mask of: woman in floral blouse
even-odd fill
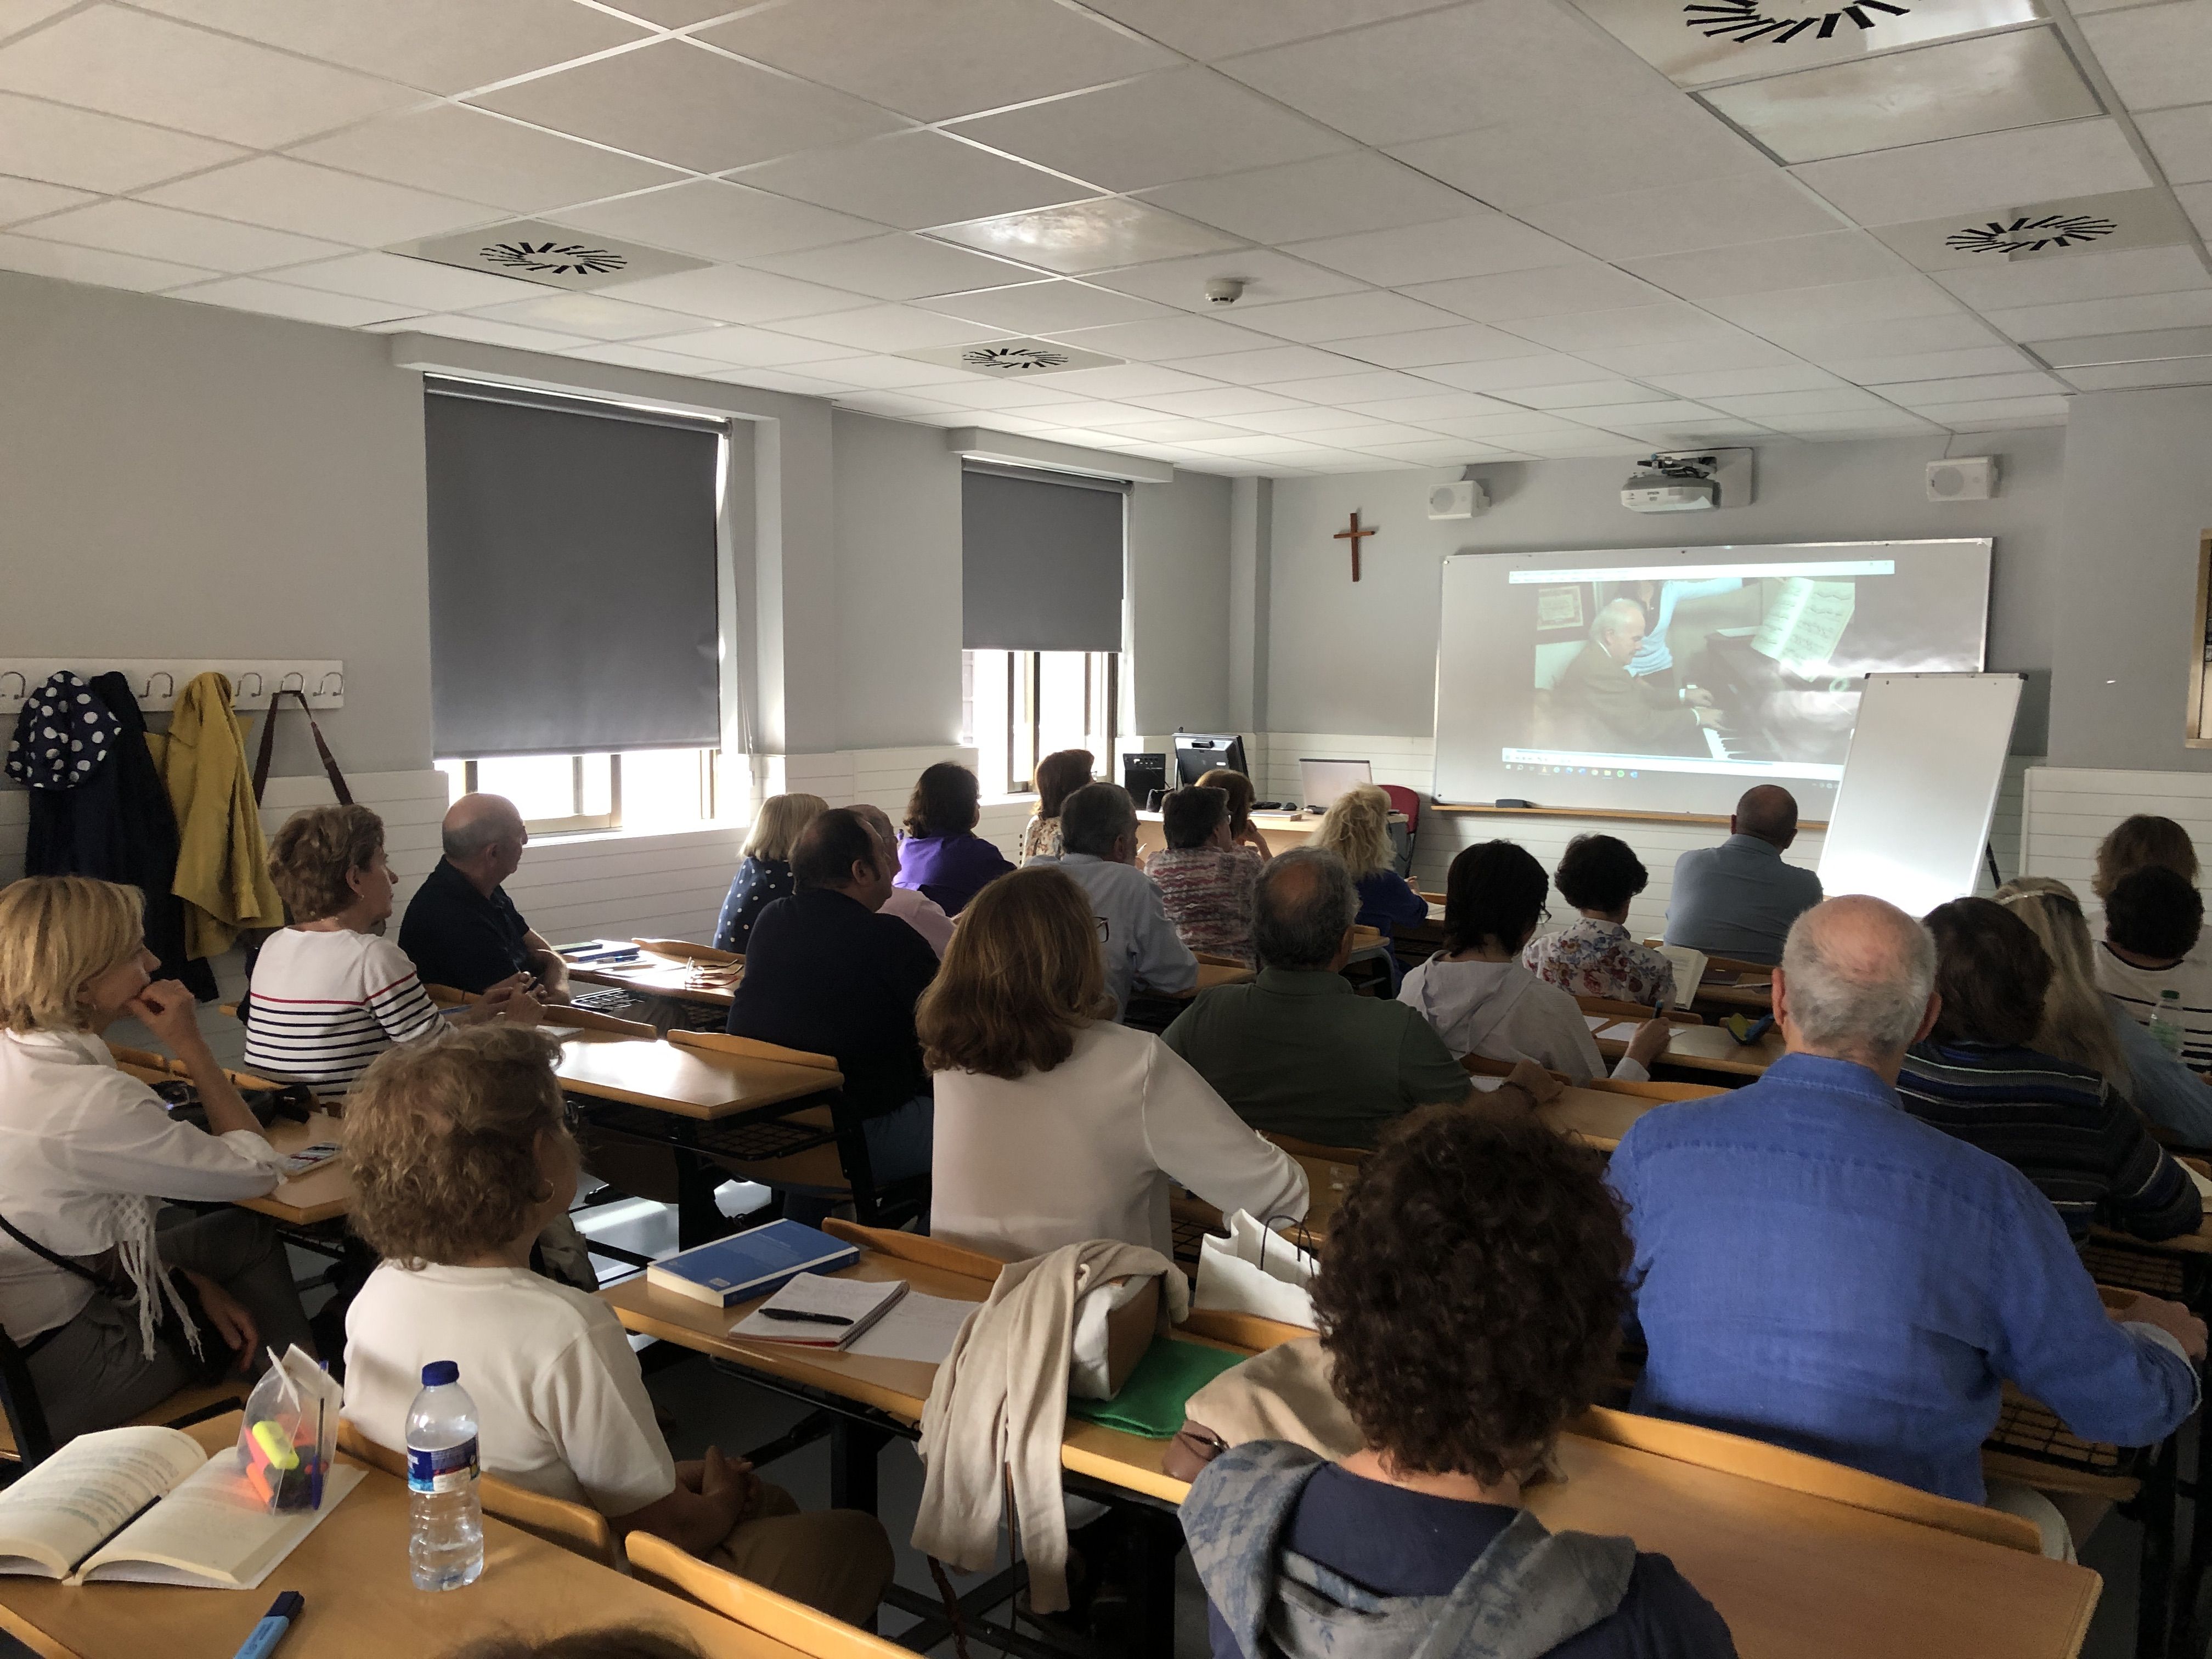
[[[1580,918],[1560,932],[1532,940],[1523,951],[1522,964],[1539,976],[1577,996],[1595,996],[1657,1007],[1672,1005],[1676,998],[1673,967],[1663,956],[1632,938],[1624,924],[1632,900],[1647,886],[1648,872],[1632,848],[1614,836],[1582,834],[1570,842],[1553,875],[1559,893],[1580,912]]]

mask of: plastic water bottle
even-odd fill
[[[2185,1036],[2179,990],[2170,988],[2160,991],[2159,1004],[2154,1011],[2148,1025],[2151,1035],[2167,1052],[2179,1058],[2184,1048]]]
[[[410,1565],[414,1586],[427,1590],[456,1589],[477,1580],[484,1560],[478,1490],[478,1422],[474,1402],[459,1383],[457,1363],[440,1360],[423,1366],[422,1388],[410,1407],[405,1429],[412,1520],[410,1543]]]

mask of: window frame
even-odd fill
[[[623,751],[607,751],[609,810],[604,813],[586,813],[580,810],[567,815],[524,819],[525,828],[533,838],[627,831],[674,834],[711,828],[719,823],[721,750],[718,748],[684,751],[696,755],[700,769],[700,817],[695,821],[647,829],[631,825],[624,821],[622,772]],[[463,793],[478,793],[481,761],[522,757],[486,757],[461,759],[449,757],[442,763],[459,766]],[[585,798],[586,753],[571,755],[571,804],[580,810]]]
[[[1006,649],[1003,731],[1005,771],[994,790],[992,779],[983,779],[988,793],[1013,795],[1036,793],[1036,767],[1046,755],[1043,675],[1045,652]],[[1110,761],[1121,737],[1121,652],[1089,651],[1078,653],[1084,659],[1083,726],[1086,742]],[[963,677],[968,716],[966,737],[975,738],[973,687],[977,670],[975,650],[963,650]]]

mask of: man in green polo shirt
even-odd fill
[[[1340,973],[1352,951],[1358,896],[1341,859],[1329,851],[1302,848],[1274,858],[1263,868],[1255,890],[1255,938],[1261,969],[1255,981],[1206,991],[1168,1029],[1163,1037],[1253,1127],[1328,1146],[1372,1148],[1388,1123],[1419,1104],[1466,1100],[1472,1091],[1468,1077],[1419,1012],[1407,1004],[1358,995]]]

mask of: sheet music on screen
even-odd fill
[[[1437,719],[1437,799],[1472,803],[1519,797],[1543,805],[1724,813],[1749,783],[1770,780],[1792,789],[1808,818],[1825,818],[1848,750],[1863,677],[1876,672],[1977,672],[1983,667],[1991,541],[1977,539],[1693,547],[1528,554],[1459,554],[1444,561]]]

